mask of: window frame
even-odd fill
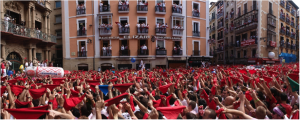
[[[87,39],[82,39],[84,40],[77,40],[77,51],[76,52],[80,51],[81,47],[79,50],[79,43],[83,41],[85,42],[85,48],[86,50],[84,51],[88,52],[87,45]],[[86,52],[86,54],[87,54],[87,53]]]
[[[195,32],[200,32],[200,27],[200,21],[192,21],[193,31],[195,31],[194,29],[194,23],[198,23],[198,29],[199,31],[197,31]]]
[[[147,17],[148,16],[137,16],[137,21],[138,23],[140,18],[145,18],[146,22],[145,21],[145,25],[147,25],[147,20],[148,22]]]
[[[55,9],[57,9],[61,8],[61,1],[55,1]],[[56,4],[58,2],[60,2],[60,7],[57,7]]]
[[[164,47],[166,50],[165,44],[166,46],[165,41],[164,39],[160,39],[156,40],[156,48],[158,44],[158,41],[163,41]],[[160,47],[161,47],[161,46],[160,45]]]
[[[62,15],[61,14],[57,14],[56,16],[55,14],[55,24],[62,24]],[[57,22],[56,19],[58,16],[61,18],[61,22]]]
[[[85,27],[87,27],[87,18],[82,18],[80,19],[76,19],[76,22],[77,30],[79,30],[79,21],[84,20],[85,22]],[[87,29],[86,28],[86,30],[87,30]]]
[[[57,29],[56,28],[55,33],[58,38],[62,38],[62,29]],[[60,31],[61,32],[61,36],[59,36],[57,35],[57,31]]]

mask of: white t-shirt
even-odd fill
[[[124,46],[121,46],[121,50],[124,50]]]
[[[159,23],[158,24],[157,22],[156,27],[159,28]]]
[[[147,46],[143,46],[142,49],[145,50],[147,49]]]
[[[140,27],[140,24],[137,24],[137,27]]]
[[[8,17],[3,18],[6,20],[4,21],[9,21],[11,19]]]
[[[81,51],[84,51],[84,47],[81,47]]]
[[[106,49],[106,47],[101,48],[105,51]]]

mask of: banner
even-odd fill
[[[250,40],[242,41],[241,43],[241,47],[242,47],[255,44],[255,39],[248,39]]]

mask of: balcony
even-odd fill
[[[172,50],[172,55],[175,56],[182,56],[182,50]]]
[[[284,13],[280,13],[280,20],[284,21],[285,23],[285,14]]]
[[[155,6],[155,13],[158,14],[166,14],[166,7],[159,6]]]
[[[213,27],[210,29],[210,33],[215,31],[215,27]]]
[[[291,12],[292,15],[295,16],[297,15],[294,13],[296,13],[295,9],[292,9]]]
[[[234,27],[230,27],[230,32],[231,34],[234,30]]]
[[[126,49],[124,50],[120,50],[119,52],[119,56],[122,57],[129,57],[130,55],[130,50]]]
[[[218,35],[217,40],[220,41],[218,40],[223,40],[223,35]],[[222,30],[221,32],[223,32]]]
[[[101,54],[100,58],[111,58],[112,54],[112,50],[102,50],[100,54]]]
[[[285,4],[286,3],[282,0],[280,2],[280,7],[281,5],[284,9]]]
[[[215,19],[214,15],[209,21],[210,22],[214,21]]]
[[[130,27],[119,27],[119,35],[129,35],[130,33]]]
[[[295,29],[295,24],[296,23],[292,22],[290,23],[291,27],[294,27]]]
[[[217,50],[217,52],[223,52],[224,50],[224,48],[222,47],[218,47]]]
[[[84,8],[77,8],[76,11],[76,15],[79,15],[86,14],[86,9]]]
[[[286,24],[290,25],[290,18],[288,17],[286,17]]]
[[[234,11],[231,11],[230,14],[230,19],[233,19],[234,17]]]
[[[286,36],[290,37],[291,33],[290,34],[289,30],[286,31]]]
[[[129,13],[129,5],[118,5],[118,13]]]
[[[292,35],[290,36],[292,39],[296,39],[296,34],[294,32],[290,34]]]
[[[224,25],[223,26],[223,22],[219,22],[221,23],[218,23],[217,29],[220,30],[218,29],[222,29]]]
[[[296,45],[294,44],[291,45],[291,50],[296,50]]]
[[[150,28],[146,27],[137,27],[137,34],[140,35],[148,35],[148,29]]]
[[[87,57],[87,51],[78,51],[78,53],[77,57]]]
[[[149,50],[147,49],[138,49],[137,53],[138,51],[138,57],[145,57],[149,55]]]
[[[200,50],[193,50],[192,56],[200,56]]]
[[[276,16],[272,15],[274,14],[268,13],[267,17],[267,21],[268,25],[269,25],[270,25],[272,29],[277,28],[276,27]],[[271,28],[268,26],[268,30],[269,29]],[[274,28],[272,28],[272,27],[273,27]]]
[[[290,12],[290,6],[287,2],[286,7],[286,11]]]
[[[291,43],[290,42],[286,42],[286,49],[290,49],[291,47]]]
[[[102,27],[104,26],[101,27],[100,25],[99,29],[100,33],[98,34],[101,36],[110,36],[111,35],[112,27]]]
[[[167,53],[167,50],[163,49],[156,49],[156,57],[166,57]]]
[[[229,34],[228,33],[228,29],[225,29],[225,35]]]
[[[161,36],[166,36],[166,28],[155,28],[156,35]]]
[[[181,28],[173,28],[172,30],[173,36],[176,36],[181,37],[183,34],[183,30],[185,29]]]
[[[222,11],[223,12],[219,12],[217,16],[217,19],[219,19],[223,17],[224,16],[224,12]]]
[[[234,43],[235,47],[240,47],[241,46],[240,41],[236,41],[236,43]]]
[[[86,35],[87,31],[88,30],[77,30],[77,36],[86,36],[87,34]]]
[[[200,15],[200,13],[197,9],[197,11],[193,11],[192,13],[193,17],[198,17],[199,19]]]
[[[285,46],[284,40],[280,40],[280,47],[282,48],[286,47]]]
[[[200,37],[200,32],[198,31],[193,31],[193,36],[196,37]]]
[[[110,5],[102,5],[104,6],[100,6],[99,9],[100,15],[101,13],[102,12],[110,12]]]
[[[236,34],[239,34],[250,30],[255,29],[257,28],[258,18],[258,10],[253,8],[254,9],[249,12],[239,17],[234,20],[235,26],[234,24],[235,28]]]
[[[148,5],[137,5],[137,13],[147,13],[148,11]]]
[[[176,7],[172,6],[172,14],[182,14],[182,9],[180,7]]]
[[[280,34],[282,35],[286,35],[286,33],[284,29],[280,29]]]
[[[226,15],[225,19],[225,23],[229,22],[228,21],[228,17]]]

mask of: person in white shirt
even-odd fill
[[[145,52],[143,52],[146,56],[147,52],[146,54],[147,50],[147,47],[144,43],[144,47],[143,45],[142,50]]]
[[[44,67],[47,67],[47,61],[44,62]]]
[[[100,2],[100,12],[104,11],[102,10],[103,8],[103,2],[104,1]]]
[[[8,32],[9,21],[10,19],[6,13],[4,18],[5,24],[5,31]]]
[[[110,56],[111,56],[112,52],[111,54],[112,50],[111,52],[112,48],[110,44],[109,44],[107,48],[108,50],[107,54]]]
[[[142,32],[140,30],[140,25],[141,24],[137,23],[137,27],[138,33]]]
[[[106,52],[107,54],[106,50],[106,46],[104,45],[102,49],[103,51],[103,56],[106,56]]]
[[[31,60],[30,65],[30,67],[33,67],[33,64]]]
[[[129,31],[129,24],[127,22],[125,25],[125,33],[128,33]]]
[[[83,53],[81,53],[82,57],[85,57],[85,47],[83,45],[81,48],[81,52]]]
[[[122,45],[121,48],[121,50],[125,50],[124,45]]]
[[[38,40],[40,37],[40,31],[37,27],[36,29],[36,33]]]
[[[182,4],[180,4],[179,7],[179,13],[182,13]]]

